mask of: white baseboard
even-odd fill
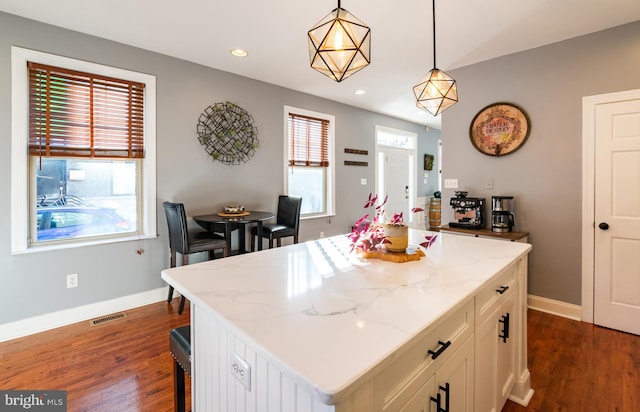
[[[18,321],[0,325],[0,342],[6,341],[63,326],[130,309],[166,300],[168,290],[167,286],[157,289],[96,303],[73,308],[33,317]]]
[[[578,321],[582,320],[582,306],[575,305],[538,296],[528,295],[528,307],[531,309],[540,311],[563,317]]]

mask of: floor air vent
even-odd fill
[[[90,323],[91,326],[95,326],[115,321],[126,317],[126,315],[123,311],[119,313],[113,314],[91,320]]]

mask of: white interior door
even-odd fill
[[[383,179],[384,185],[384,195],[389,195],[385,209],[389,218],[393,217],[393,214],[402,212],[405,221],[409,222],[410,181],[409,180],[409,154],[407,150],[388,147],[384,149],[384,175]]]
[[[594,323],[607,327],[640,335],[640,99],[618,101],[595,106],[595,190],[594,213],[595,222],[594,245]]]

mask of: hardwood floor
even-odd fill
[[[508,401],[502,412],[536,411],[595,412],[613,411],[628,412],[640,412],[640,336],[633,335],[555,316],[532,310],[528,310],[528,361],[531,377],[531,384],[535,392],[527,408]]]
[[[115,411],[140,412],[173,411],[173,363],[169,351],[168,334],[170,329],[189,323],[189,305],[182,315],[177,315],[178,298],[170,306],[163,302],[127,311],[127,318],[96,326],[89,326],[89,322],[83,322],[11,341],[0,343],[0,389],[63,389],[68,391],[68,411],[110,412]],[[568,412],[605,411],[635,412],[640,410],[640,337],[531,310],[528,323],[529,358],[532,386],[536,391],[527,409],[509,401],[502,412],[529,411],[564,411]]]
[[[173,411],[173,359],[169,351],[169,330],[189,323],[189,304],[181,316],[177,314],[179,299],[174,298],[172,305],[162,302],[126,311],[126,318],[91,327],[89,321],[78,323],[22,338],[0,343],[0,389],[55,390],[67,390],[68,411],[106,412],[121,411],[125,412]],[[191,382],[187,378],[187,392]]]

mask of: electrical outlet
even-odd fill
[[[324,238],[324,233],[322,230],[320,233],[320,237],[319,235],[320,238]]]
[[[67,277],[67,288],[74,288],[78,286],[78,274],[68,274]]]
[[[365,178],[361,178],[360,182],[362,186],[363,185],[366,185],[367,183],[367,179]]]
[[[249,364],[236,353],[231,353],[230,358],[231,374],[242,383],[243,386],[249,391],[251,391],[251,368]]]

